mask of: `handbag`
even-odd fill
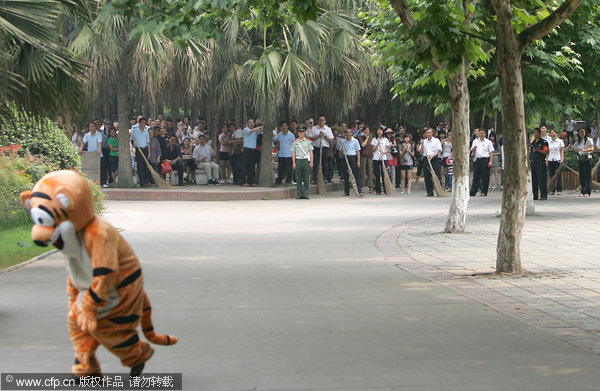
[[[396,156],[393,156],[393,158],[387,160],[387,165],[390,166],[396,167],[398,165],[398,161]]]
[[[164,175],[165,175],[173,171],[172,165],[167,161],[164,161],[161,165],[161,174]]]

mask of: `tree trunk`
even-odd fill
[[[96,86],[94,93],[95,97],[94,102],[94,118],[98,118],[102,121],[104,119],[103,114],[103,84],[99,84],[101,85]]]
[[[273,185],[272,151],[273,141],[273,121],[266,122],[263,118],[263,130],[260,165],[259,184],[262,187],[272,187]]]
[[[453,121],[453,157],[454,161],[453,174],[452,199],[444,232],[449,233],[456,233],[465,231],[466,220],[469,197],[469,145],[470,129],[469,125],[470,109],[470,94],[468,86],[467,71],[468,67],[464,59],[460,70],[457,70],[453,79],[448,78],[448,82],[451,98]]]
[[[128,88],[129,72],[129,61],[126,54],[121,57],[119,73],[119,81],[117,87],[117,103],[118,113],[119,133],[118,137],[119,145],[119,158],[118,181],[120,187],[134,187],[133,181],[132,164],[129,145],[130,145],[129,134],[129,111],[128,98],[129,92]]]
[[[531,171],[527,171],[527,188],[526,209],[526,216],[534,216],[535,214],[535,206],[533,197],[532,180],[532,176]]]
[[[527,174],[528,170],[526,130],[521,65],[521,49],[512,25],[511,5],[509,0],[493,0],[497,13],[497,72],[499,79],[500,94],[502,110],[505,162],[504,185],[502,203],[502,212],[498,239],[496,273],[513,273],[521,271],[521,259],[520,246],[525,219],[527,188]]]

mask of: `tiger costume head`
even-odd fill
[[[46,174],[36,183],[32,191],[23,191],[20,195],[20,201],[30,212],[34,225],[31,233],[33,241],[36,245],[44,247],[52,244],[61,251],[65,247],[61,234],[61,229],[65,229],[65,223],[72,229],[79,231],[92,221],[95,215],[94,208],[94,202],[90,188],[84,177],[79,172],[68,170],[63,170]]]

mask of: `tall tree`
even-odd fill
[[[504,130],[505,168],[501,218],[497,248],[497,260],[496,271],[500,273],[512,273],[521,271],[521,257],[520,246],[526,211],[527,177],[528,166],[527,155],[527,131],[525,121],[525,109],[521,63],[523,52],[528,45],[549,33],[564,21],[579,7],[583,0],[566,0],[544,18],[532,24],[523,23],[522,19],[514,18],[515,9],[509,0],[491,0],[497,15],[497,40],[496,67],[498,75]]]
[[[488,59],[488,53],[482,49],[481,43],[468,34],[474,34],[472,24],[476,0],[454,1],[455,0],[433,2],[400,0],[378,1],[384,10],[392,8],[402,27],[379,10],[375,10],[369,20],[371,27],[375,30],[371,36],[379,42],[378,48],[391,72],[407,73],[410,79],[408,84],[397,84],[397,91],[414,88],[433,80],[439,84],[448,88],[453,121],[453,150],[454,166],[452,199],[444,232],[464,232],[469,198],[469,173],[470,95],[467,77],[474,74],[472,67]]]
[[[206,82],[207,89],[215,96],[214,103],[244,104],[250,102],[250,108],[261,117],[265,126],[262,149],[260,186],[272,186],[272,161],[270,153],[272,146],[272,133],[279,111],[297,116],[312,98],[319,110],[336,110],[342,114],[348,112],[362,93],[377,89],[386,79],[382,69],[372,67],[370,63],[372,52],[361,44],[363,30],[352,2],[323,2],[303,1],[278,2],[274,1],[253,1],[191,2],[182,0],[171,2],[151,2],[149,7],[133,8],[143,16],[133,33],[151,31],[158,26],[161,31],[177,37],[193,37],[196,41],[213,40],[214,62],[209,68],[215,71],[212,81]],[[226,111],[215,108],[211,114],[215,116]]]
[[[161,93],[164,97],[176,82],[186,81],[184,93],[197,85],[195,81],[186,82],[202,73],[203,65],[209,52],[204,46],[190,40],[184,48],[178,46],[164,34],[147,31],[132,34],[133,23],[139,14],[129,17],[110,12],[97,14],[91,22],[83,22],[74,33],[69,47],[89,63],[89,88],[98,89],[96,82],[114,81],[117,86],[117,101],[119,130],[119,144],[125,147],[119,148],[119,185],[125,187],[133,187],[133,177],[129,147],[129,138],[130,96],[142,97],[142,100],[154,104]]]

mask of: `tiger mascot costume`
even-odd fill
[[[31,233],[33,241],[40,246],[53,245],[66,256],[68,273],[67,288],[69,299],[68,328],[75,352],[75,363],[71,369],[76,377],[102,373],[95,355],[98,346],[102,345],[119,358],[124,366],[131,367],[131,375],[139,375],[155,350],[146,342],[140,340],[136,329],[140,323],[146,339],[154,344],[171,345],[177,342],[176,336],[155,334],[152,326],[150,301],[143,289],[143,279],[139,260],[123,237],[110,225],[95,214],[93,197],[87,182],[81,174],[75,171],[64,170],[47,174],[36,183],[32,191],[25,191],[20,194],[20,201],[30,212],[34,225]]]

